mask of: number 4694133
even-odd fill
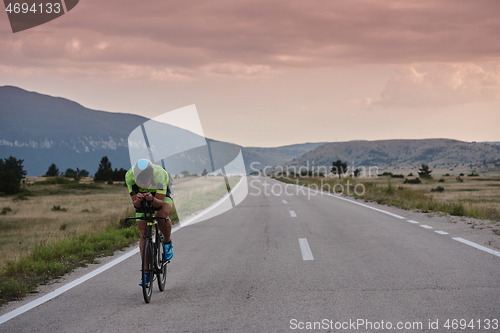
[[[34,14],[38,13],[43,14],[43,13],[48,14],[54,13],[57,14],[61,12],[61,3],[53,3],[47,2],[49,3],[37,3],[39,4],[33,3],[30,7],[30,4],[26,3],[9,3],[6,8],[6,12],[11,13],[19,14],[20,13],[34,13]]]

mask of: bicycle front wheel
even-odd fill
[[[159,240],[163,237],[158,237],[157,242],[158,245],[157,250],[157,273],[158,287],[160,291],[164,291],[166,282],[167,274],[167,263],[164,259],[164,249],[163,242]]]
[[[153,262],[154,255],[153,252],[153,245],[149,239],[145,239],[144,246],[142,256],[142,289],[145,302],[149,303],[151,299],[154,273]]]

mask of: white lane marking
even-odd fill
[[[444,231],[438,230],[439,231],[434,231],[437,233],[443,235],[445,235],[450,234]]]
[[[341,197],[338,195],[316,190],[312,190],[309,188],[302,186],[301,186],[290,184],[290,185],[298,187],[303,187],[307,190],[311,192],[321,193],[321,194],[330,196],[335,198],[353,203],[373,210],[401,219],[405,219],[405,217],[400,216],[396,214],[392,213],[373,207],[354,201]]]
[[[136,247],[136,248],[110,262],[95,270],[63,286],[51,292],[44,296],[39,298],[16,309],[4,315],[0,316],[0,324],[5,322],[36,307],[56,297],[86,281],[125,260],[138,253],[140,248]],[[178,226],[172,229],[171,233],[173,233],[182,227]]]
[[[336,198],[356,204],[360,205],[367,208],[386,214],[393,216],[400,219],[405,219],[405,218],[395,214],[379,209],[366,205],[347,199],[338,196],[333,194],[327,193],[320,191],[312,190],[308,188],[303,187],[305,186],[291,185],[295,186],[307,189],[307,190],[328,195]],[[459,238],[453,238],[453,239],[474,247],[484,251],[500,257],[500,252],[485,247],[466,240],[458,237]],[[411,223],[419,223],[416,221],[410,220],[406,220]]]
[[[400,216],[396,214],[392,213],[379,209],[370,206],[354,201],[344,198],[343,198],[338,195],[316,190],[311,190],[310,188],[293,184],[285,184],[288,185],[293,186],[301,188],[310,192],[314,192],[333,197],[342,200],[350,202],[379,212],[395,217],[399,219],[405,219],[405,217]]]
[[[473,242],[469,241],[459,237],[455,237],[457,238],[453,238],[453,239],[463,243],[481,250],[494,255],[500,257],[500,252],[498,251],[493,250],[477,244]]]
[[[293,217],[297,217],[296,213],[292,210],[289,211],[289,212],[292,218]]]
[[[422,227],[428,229],[433,229],[433,227],[426,225],[419,225]]]
[[[303,259],[304,260],[314,260],[312,253],[307,240],[306,238],[299,238],[299,243]]]
[[[287,201],[286,200],[282,200],[284,204],[287,204]]]
[[[93,271],[61,287],[45,295],[10,312],[1,316],[0,317],[0,324],[2,324],[13,318],[22,314],[52,299],[77,286],[88,280],[112,267],[138,253],[140,248],[136,247],[136,248]],[[178,226],[172,229],[171,233],[173,233],[182,227],[178,225]]]
[[[371,209],[388,215],[395,217],[399,219],[405,219],[405,217],[400,216],[396,214],[392,213],[376,208],[370,206],[354,201],[340,197],[339,196],[327,193],[327,195],[346,201]]]
[[[139,252],[139,248],[137,246],[135,249],[91,272],[45,295],[10,312],[0,316],[0,324],[5,322],[34,308],[56,297],[78,285],[86,281],[134,255]],[[215,204],[201,212],[196,216],[183,223],[178,225],[172,229],[171,233],[174,233],[183,227],[189,224],[194,220],[214,209],[217,206],[226,198],[224,197]],[[240,185],[245,177],[242,177],[236,186],[231,190],[233,191]],[[229,193],[225,195],[229,197]]]

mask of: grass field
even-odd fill
[[[42,244],[49,244],[65,238],[86,233],[93,233],[104,230],[111,223],[117,223],[127,214],[127,210],[131,213],[130,199],[123,184],[92,184],[92,186],[83,184],[59,184],[39,185],[35,183],[38,179],[28,179],[30,185],[25,187],[29,194],[18,195],[13,197],[0,197],[0,207],[5,213],[0,215],[0,254],[0,268],[6,261],[15,260],[31,252],[35,245]]]
[[[84,179],[79,182],[74,182],[61,177],[45,179],[40,177],[26,179],[23,186],[23,192],[17,195],[0,197],[0,305],[8,301],[23,297],[26,293],[34,291],[39,284],[66,274],[75,268],[94,261],[96,257],[111,254],[115,251],[138,241],[139,233],[134,222],[130,227],[124,223],[124,218],[134,213],[129,194],[123,182],[117,182],[113,184],[94,184],[91,178]],[[204,209],[227,193],[226,183],[223,177],[200,177],[183,179],[176,182],[179,187],[178,196],[174,196],[174,204],[188,214]],[[239,181],[240,177],[228,177],[229,185],[233,186]],[[175,224],[178,220],[175,209],[169,214]]]
[[[8,261],[16,260],[32,251],[35,245],[42,244],[50,244],[62,239],[87,233],[93,233],[104,230],[111,224],[118,224],[120,220],[133,212],[130,198],[127,189],[122,182],[111,184],[94,184],[91,179],[84,179],[80,183],[54,184],[44,184],[45,178],[27,178],[26,192],[20,195],[0,197],[0,216],[0,268]],[[191,214],[207,207],[228,192],[223,177],[196,178],[176,179],[175,183],[178,190],[174,191],[175,206],[185,214]],[[240,177],[228,177],[231,187],[239,181]]]
[[[67,273],[77,267],[93,261],[95,257],[112,254],[115,250],[138,241],[138,231],[134,224],[129,228],[120,222],[128,215],[132,215],[133,211],[127,189],[123,183],[107,184],[94,184],[91,179],[85,179],[77,183],[68,182],[56,183],[44,178],[28,178],[22,194],[0,197],[0,304],[18,298],[35,289],[37,285]],[[366,200],[424,212],[441,212],[459,216],[468,216],[487,220],[493,233],[500,235],[500,176],[461,177],[461,182],[454,176],[435,176],[431,179],[424,179],[418,184],[404,183],[405,179],[384,176],[369,178],[303,178],[277,178],[280,180],[330,192],[341,192]],[[175,204],[187,215],[207,207],[227,193],[225,181],[220,177],[190,178],[175,180],[178,191],[174,193]],[[228,177],[231,187],[239,181],[240,177]]]
[[[199,177],[197,178],[189,177],[181,183],[176,180],[174,193],[176,209],[180,218],[185,218],[208,207],[212,204],[216,202],[229,192],[224,177],[218,177],[212,176],[210,177]],[[227,178],[230,188],[234,187],[242,177],[233,176]]]
[[[318,177],[276,178],[282,181],[311,187],[325,191],[345,194],[382,204],[386,204],[405,209],[411,209],[423,212],[441,212],[457,216],[466,216],[488,220],[494,233],[500,234],[500,176],[494,175],[471,177],[464,176],[457,180],[457,176],[435,176],[430,179],[421,179],[421,183],[415,184],[404,183],[406,178],[393,178],[389,176],[366,178],[353,178],[349,177],[340,179],[327,177]],[[416,177],[406,177],[411,180]]]

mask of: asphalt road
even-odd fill
[[[380,331],[415,332],[499,332],[500,325],[500,257],[457,241],[450,234],[440,234],[420,223],[411,223],[403,216],[395,216],[331,196],[318,195],[265,178],[251,179],[247,198],[235,208],[215,218],[182,228],[173,234],[175,255],[169,269],[166,292],[160,293],[156,288],[150,304],[144,303],[138,282],[140,278],[140,257],[135,255],[51,300],[0,325],[0,332],[277,332],[302,331],[333,332],[376,332]]]

